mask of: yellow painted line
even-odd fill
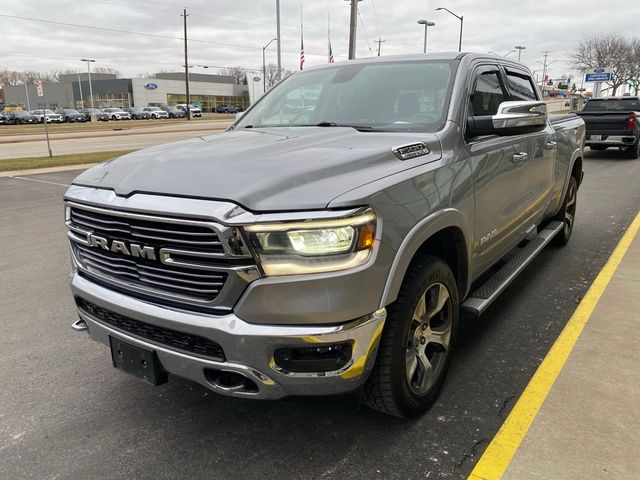
[[[471,480],[499,480],[506,470],[537,414],[603,293],[640,228],[640,212],[639,212],[616,247],[606,264],[600,272],[556,341],[530,381],[507,418],[467,479]]]

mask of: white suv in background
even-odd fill
[[[119,108],[106,108],[102,110],[104,111],[103,112],[108,115],[111,120],[125,120],[123,119],[130,120],[131,118],[131,114]]]
[[[63,121],[62,116],[49,109],[42,110],[41,109],[31,111],[31,114],[37,118],[38,122],[43,123],[44,119],[45,115],[48,123],[62,123]]]
[[[149,113],[152,119],[165,118],[169,118],[169,115],[167,111],[161,109],[161,108],[151,106],[153,107],[144,107],[143,110]]]
[[[187,104],[177,104],[176,107],[177,108],[185,111],[185,113],[188,109],[190,111],[192,116],[195,117],[201,117],[202,115],[202,109],[192,104],[188,106],[187,110]]]

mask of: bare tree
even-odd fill
[[[602,67],[612,70],[612,81],[606,83],[611,87],[613,96],[619,87],[625,84],[629,76],[629,66],[628,62],[630,45],[630,40],[618,34],[611,33],[603,35],[589,35],[584,37],[579,43],[572,56],[576,67],[583,70]]]
[[[246,75],[246,69],[239,66],[233,67],[228,67],[221,70],[221,75],[231,76],[235,78],[235,83],[245,85],[247,84]]]
[[[121,75],[118,70],[108,67],[97,67],[93,69],[94,74],[95,73],[102,74],[114,74],[118,79]]]
[[[268,63],[265,68],[265,76],[266,84],[267,88],[271,88],[273,86],[277,83],[277,65],[274,63]],[[292,71],[288,70],[284,70],[282,74],[283,79],[287,77],[293,73]]]
[[[634,90],[634,95],[638,95],[640,91],[640,38],[637,37],[630,40],[629,45],[627,62],[628,64],[628,76],[627,81]]]
[[[0,86],[16,85],[22,82],[21,72],[5,69],[0,69]]]

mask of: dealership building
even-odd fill
[[[91,86],[87,74],[77,74],[61,75],[58,83],[47,83],[43,85],[44,97],[38,97],[35,85],[26,85],[4,86],[5,104],[20,104],[29,110],[39,108],[76,108],[91,107],[91,97],[95,108],[120,107],[144,107],[150,104],[164,104],[171,105],[186,103],[184,73],[160,73],[151,78],[118,78],[110,74],[91,74]],[[204,111],[214,111],[217,106],[228,104],[235,105],[244,109],[250,105],[249,86],[237,84],[234,77],[230,76],[202,74],[190,74],[189,81],[191,103],[201,106]]]

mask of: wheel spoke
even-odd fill
[[[445,351],[448,350],[450,337],[451,328],[451,324],[448,323],[440,328],[433,330],[430,326],[424,333],[426,340],[426,344],[436,344],[441,346]]]
[[[573,224],[574,218],[574,217],[571,213],[567,212],[565,214],[565,220],[567,224],[568,227],[571,228]]]
[[[406,353],[406,371],[407,381],[411,386],[412,380],[418,366],[418,361],[416,355],[415,349],[409,349]]]
[[[426,302],[425,295],[422,295],[414,311],[413,318],[414,321],[418,322],[418,325],[422,323],[426,320],[425,316],[426,310]]]
[[[417,388],[420,393],[425,393],[432,384],[433,382],[433,368],[426,356],[424,348],[421,348],[416,356],[418,365],[419,377],[418,381]]]
[[[442,284],[438,283],[432,286],[428,291],[430,294],[430,298],[435,298],[435,301],[430,301],[431,306],[427,312],[427,316],[430,320],[432,318],[442,310],[446,304],[449,298],[449,294],[447,290]]]

